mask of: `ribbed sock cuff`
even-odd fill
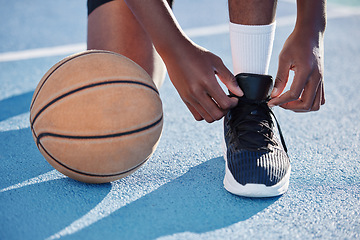
[[[235,24],[230,22],[229,29],[230,27],[230,39],[234,74],[243,73],[268,74],[269,67],[273,44],[276,25],[276,21],[268,25],[247,25]]]

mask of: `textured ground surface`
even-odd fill
[[[328,13],[329,18],[325,44],[325,75],[327,104],[318,112],[309,114],[297,114],[279,109],[275,111],[282,126],[292,161],[292,173],[289,191],[282,197],[266,199],[250,199],[233,196],[223,189],[224,161],[221,152],[222,123],[209,124],[194,121],[168,79],[160,90],[164,107],[165,123],[161,141],[152,158],[136,173],[124,179],[109,184],[97,185],[82,184],[65,177],[56,171],[46,162],[37,149],[32,139],[28,121],[28,110],[33,92],[42,75],[55,63],[70,53],[84,49],[86,36],[86,1],[9,1],[1,0],[0,17],[0,160],[0,239],[211,239],[309,239],[313,238],[330,239],[360,239],[360,97],[359,93],[360,35],[360,9],[357,1],[337,1],[340,5],[329,4]],[[175,10],[177,17],[194,41],[221,56],[226,64],[231,68],[231,59],[227,29],[227,1],[204,0],[198,1],[176,1]],[[279,1],[278,24],[270,73],[275,76],[277,67],[277,56],[286,38],[292,30],[296,8],[292,1]]]

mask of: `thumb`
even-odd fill
[[[215,72],[217,76],[218,76],[222,83],[226,84],[225,85],[231,93],[237,96],[242,97],[244,94],[242,90],[240,88],[237,82],[235,77],[225,65],[220,66],[222,67],[217,68]]]
[[[287,62],[279,61],[279,64],[277,73],[273,89],[271,95],[272,98],[278,97],[283,91],[288,81],[290,68],[289,64],[285,63]]]

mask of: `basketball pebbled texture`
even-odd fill
[[[113,181],[126,176],[138,169],[154,152],[161,134],[163,122],[162,103],[157,89],[150,76],[139,66],[128,58],[112,52],[97,50],[90,50],[67,57],[53,66],[44,76],[39,83],[35,91],[30,108],[30,120],[32,133],[37,146],[48,162],[55,168],[67,176],[80,181],[92,183],[101,183]]]

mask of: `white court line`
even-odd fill
[[[64,236],[70,235],[87,227],[108,216],[122,207],[132,202],[153,191],[163,184],[166,183],[160,183],[156,186],[150,186],[146,184],[152,181],[139,181],[135,176],[137,175],[130,175],[127,179],[126,184],[120,180],[112,183],[111,189],[107,196],[96,206],[83,216],[76,220],[66,227],[48,238],[49,239],[58,239]],[[35,58],[68,54],[84,50],[86,46],[84,42],[79,44],[67,45],[50,48],[44,48],[8,53],[0,54],[0,62],[12,61]],[[228,32],[228,24],[222,24],[206,27],[189,29],[185,32],[191,37],[195,37],[219,34],[223,34]],[[8,191],[13,189],[17,189],[25,186],[57,179],[62,177],[62,175],[57,175],[56,170],[52,171],[39,176],[1,190],[0,192]],[[328,19],[360,15],[360,8],[351,9],[353,8],[339,8],[328,13]],[[295,16],[287,16],[289,17],[277,18],[277,26],[286,26],[293,25],[295,21]],[[131,194],[127,194],[121,195],[122,192],[129,193]],[[25,117],[25,113],[24,115],[20,117]]]
[[[77,43],[79,44],[74,44],[43,48],[39,48],[20,51],[16,51],[10,52],[0,53],[0,62],[16,61],[44,57],[66,55],[86,50],[86,43]],[[227,24],[222,24],[202,27],[186,29],[185,32],[190,38],[215,35],[228,33],[229,29],[229,25]],[[282,17],[277,19],[277,26],[283,26],[292,25],[295,23],[296,15],[292,15],[290,16]]]
[[[66,55],[86,50],[86,43],[78,43],[76,44],[65,45],[52,47],[32,49],[20,51],[16,51],[0,53],[0,62],[5,62],[22,60],[45,57]],[[203,27],[189,29],[185,30],[186,33],[190,38],[206,36],[222,34],[228,33],[228,24],[221,24],[219,25],[215,25]],[[332,19],[352,16],[356,15],[360,15],[360,7],[349,7],[337,6],[328,11],[328,19]],[[294,25],[296,16],[294,15],[277,18],[277,26],[280,27],[285,26]]]
[[[20,188],[27,186],[36,184],[49,181],[65,178],[67,177],[56,170],[53,170],[46,173],[40,175],[36,177],[32,178],[20,183],[10,186],[0,190],[0,193]]]
[[[14,130],[18,130],[30,127],[30,120],[29,122],[30,116],[30,112],[26,112],[1,121],[0,122],[0,132],[2,132]]]
[[[21,51],[17,51],[1,53],[0,56],[0,62],[16,61],[36,58],[40,58],[44,57],[55,56],[71,54],[77,52],[82,51],[86,49],[86,43],[77,43],[79,44],[74,44],[58,46],[53,47],[41,48],[25,50]]]
[[[144,178],[138,177],[142,174],[133,174],[128,176],[125,181],[121,179],[117,181],[111,182],[111,189],[107,195],[92,209],[87,213],[63,229],[49,237],[45,240],[53,240],[61,238],[65,236],[71,235],[97,222],[130,203],[135,201],[148,194],[154,191],[167,182],[156,181],[152,181]]]

